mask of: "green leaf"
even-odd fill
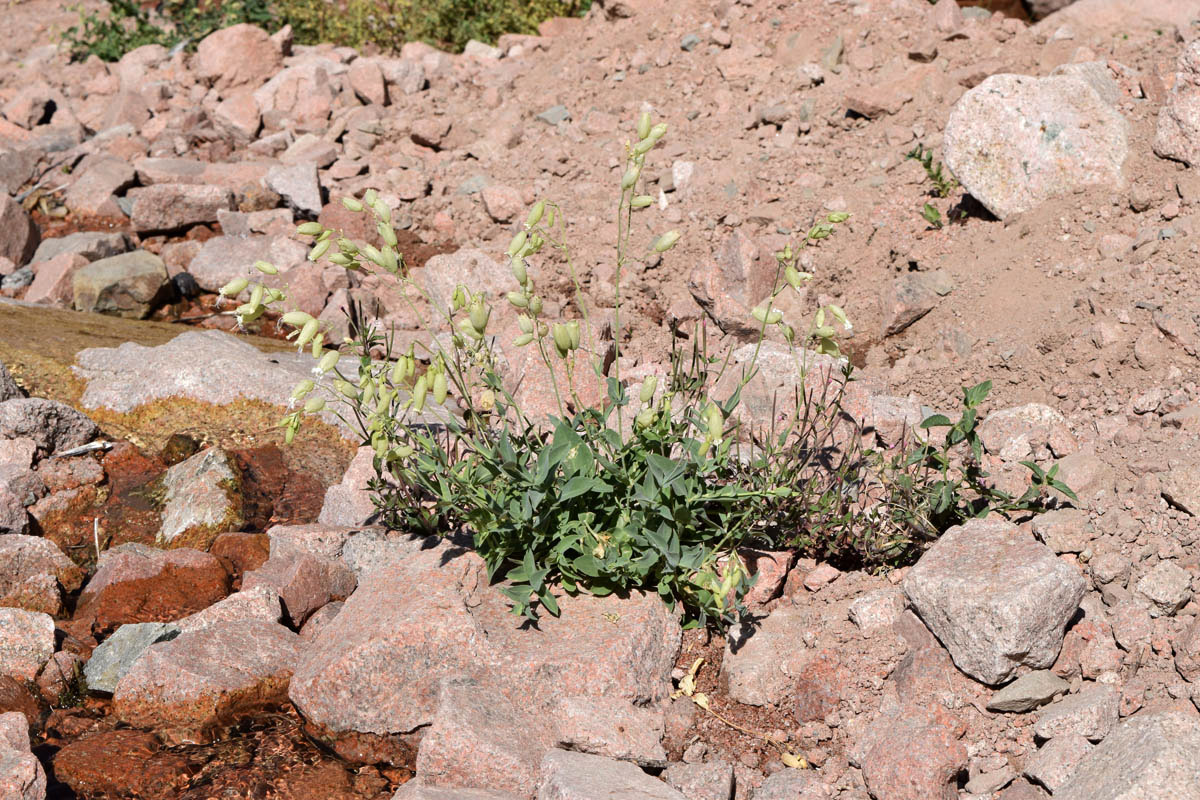
[[[948,427],[953,425],[953,422],[946,416],[942,414],[935,414],[926,418],[920,423],[919,428],[926,429],[937,427]]]
[[[991,380],[986,380],[970,388],[964,389],[965,398],[965,405],[971,408],[977,407],[989,394],[993,385]]]

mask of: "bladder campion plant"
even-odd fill
[[[314,240],[309,260],[325,259],[354,272],[386,273],[429,300],[431,319],[412,306],[425,328],[427,347],[394,353],[394,337],[369,324],[339,346],[357,359],[327,348],[321,322],[296,309],[280,316],[298,347],[312,351],[315,376],[296,385],[283,426],[289,443],[305,415],[333,411],[375,450],[377,502],[387,524],[433,533],[465,528],[516,612],[535,619],[539,609],[558,614],[557,591],[605,594],[647,589],[684,608],[686,623],[724,626],[737,618],[751,581],[737,550],[759,530],[764,502],[790,492],[783,478],[771,485],[740,484],[734,448],[738,430],[732,419],[742,388],[755,371],[751,362],[730,397],[716,398],[711,391],[729,363],[693,349],[690,359],[677,349],[669,374],[647,379],[632,393],[621,375],[621,275],[632,260],[668,254],[681,239],[678,231],[663,232],[644,253],[631,244],[632,218],[653,206],[653,198],[638,191],[646,158],[668,132],[644,112],[625,151],[625,169],[619,181],[618,234],[615,249],[617,303],[612,315],[612,355],[606,359],[583,299],[566,234],[564,209],[549,201],[537,201],[505,252],[515,288],[502,300],[517,309],[517,332],[510,342],[500,345],[492,328],[492,298],[459,284],[448,305],[440,305],[411,278],[397,246],[390,209],[373,190],[342,202],[349,211],[372,215],[384,246],[359,245],[313,221],[299,225],[299,233]],[[778,257],[784,281],[765,304],[753,310],[762,337],[776,327],[798,353],[808,346],[829,354],[838,351],[830,321],[847,322],[840,307],[821,308],[806,334],[799,336],[772,304],[779,292],[799,288],[812,276],[798,271],[790,247]],[[548,375],[557,413],[539,418],[522,407],[502,368],[503,347],[533,347]],[[550,320],[532,274],[533,260],[547,247],[562,254],[575,289],[578,318]],[[285,292],[241,277],[220,290],[225,297],[249,296],[235,311],[243,325],[286,301]],[[600,403],[584,403],[578,388],[581,369],[591,369],[605,390]],[[836,213],[810,230],[804,243],[819,242],[849,216]],[[276,267],[259,261],[257,271],[274,275]]]

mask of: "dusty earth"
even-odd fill
[[[117,64],[68,63],[55,37],[77,14],[46,0],[8,4],[0,87],[0,358],[26,394],[74,406],[100,425],[20,407],[54,431],[48,443],[0,412],[0,506],[20,513],[0,520],[2,605],[42,615],[0,621],[0,713],[0,793],[6,798],[588,798],[609,785],[650,797],[879,800],[1200,797],[1199,639],[1192,588],[1200,571],[1200,279],[1200,167],[1156,155],[1159,117],[1200,73],[1176,75],[1178,59],[1200,35],[1194,4],[1181,0],[1082,0],[1042,19],[909,0],[806,3],[599,1],[585,20],[549,20],[538,37],[511,36],[458,57],[410,44],[396,60],[328,47],[292,48],[287,33],[235,31],[194,55],[143,48]],[[202,370],[223,339],[189,338],[170,359],[199,375],[168,397],[151,397],[158,354],[179,333],[236,325],[213,292],[267,252],[310,312],[335,321],[350,297],[413,337],[413,320],[393,294],[332,269],[310,279],[293,223],[314,218],[368,241],[336,201],[374,186],[394,208],[403,251],[419,282],[446,275],[508,290],[502,252],[536,198],[560,203],[589,305],[603,313],[614,305],[614,204],[635,117],[645,109],[671,127],[643,174],[656,205],[635,218],[637,247],[673,227],[684,234],[675,250],[633,267],[622,288],[624,349],[634,374],[654,374],[676,334],[706,324],[715,348],[744,344],[747,312],[771,290],[776,252],[835,210],[851,217],[802,256],[813,283],[784,313],[801,330],[817,304],[838,303],[854,324],[841,338],[880,432],[927,410],[954,412],[963,387],[991,379],[987,465],[1006,482],[1024,481],[1021,459],[1057,462],[1080,502],[1012,530],[971,529],[913,567],[873,575],[786,553],[763,557],[758,629],[741,645],[698,633],[637,639],[670,626],[634,599],[603,613],[645,622],[644,629],[596,623],[596,609],[568,613],[543,654],[406,628],[403,613],[427,614],[429,631],[479,630],[487,643],[510,640],[468,555],[427,565],[405,540],[370,528],[353,444],[329,426],[308,431],[289,449],[272,426],[293,376],[270,318],[224,370]],[[992,189],[955,187],[943,198],[908,152],[919,144],[971,174],[968,136],[946,133],[958,103],[993,75],[1047,76],[1084,65],[1096,95],[1062,174],[1016,181],[1058,187],[1011,213]],[[499,695],[520,688],[529,662],[561,677],[572,702],[595,699],[567,678],[609,686],[618,723],[596,710],[560,717],[556,700],[537,695],[554,734],[527,730],[529,709]],[[132,646],[115,693],[71,678],[117,630],[188,619],[221,602],[213,617]],[[815,769],[789,770],[771,745],[667,695],[699,656],[698,687],[728,721],[777,739]],[[90,266],[130,250],[153,268],[148,292],[124,261],[105,305],[79,291]],[[547,256],[530,267],[551,304],[576,313],[560,263]],[[638,669],[600,657],[586,681],[569,670],[579,642],[629,656]],[[154,695],[155,674],[206,663],[174,701]],[[1089,182],[1076,158],[1119,150],[1115,174]],[[193,525],[170,534],[172,491],[192,498]],[[220,651],[248,653],[236,680],[203,659]],[[491,686],[487,708],[470,700],[442,674]],[[54,254],[34,248],[79,232],[109,234]],[[279,366],[279,383],[252,380],[239,364]],[[116,445],[63,459],[51,455],[99,437]],[[412,561],[370,569],[360,552],[395,553]],[[87,399],[103,386],[130,399],[114,408]],[[1024,694],[1004,706],[996,691],[1019,675]],[[597,755],[586,765],[555,761],[555,748]],[[54,620],[49,650],[31,643],[46,614]],[[231,388],[217,400],[195,388],[207,378]],[[1122,135],[1088,139],[1116,116]],[[955,589],[939,558],[967,576]],[[376,706],[409,722],[378,723]],[[151,348],[110,355],[124,341]],[[946,224],[920,216],[929,202]]]

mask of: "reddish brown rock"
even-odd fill
[[[256,570],[266,562],[269,556],[270,540],[266,534],[241,532],[236,531],[222,534],[217,537],[208,551],[220,560],[235,582],[239,582],[245,572]]]
[[[213,83],[219,91],[243,86],[257,88],[278,72],[282,65],[282,52],[278,44],[262,29],[249,24],[239,24],[212,33],[201,41],[192,60],[192,65],[197,77],[202,81]]]
[[[86,257],[77,253],[63,253],[49,260],[37,264],[33,282],[27,290],[23,299],[27,302],[37,303],[59,307],[70,307],[73,297],[73,274],[90,262]]]
[[[837,708],[840,700],[846,693],[852,682],[852,674],[842,664],[835,650],[823,650],[800,670],[792,696],[795,701],[793,713],[797,721],[803,723],[820,721]]]
[[[286,700],[287,688],[299,655],[299,636],[278,624],[255,620],[237,620],[218,623],[183,633],[171,640],[150,646],[119,681],[113,697],[113,711],[122,721],[133,726],[153,729],[172,742],[206,742],[221,728],[240,717]]]
[[[8,800],[44,800],[46,789],[46,776],[38,759],[30,751],[29,726],[23,715],[16,713],[2,713],[0,717],[0,796]]]
[[[27,263],[37,249],[39,238],[39,232],[36,225],[20,204],[4,193],[0,193],[0,258],[6,258],[19,267]]]
[[[96,732],[70,742],[55,754],[53,762],[55,777],[80,796],[131,797],[167,797],[187,786],[191,779],[188,757],[182,753],[162,752],[158,737],[152,733],[123,729]]]
[[[89,620],[96,632],[108,632],[121,624],[137,622],[162,622],[173,621],[203,609],[225,597],[228,592],[229,578],[218,559],[210,554],[184,548],[165,551],[131,542],[103,553],[96,573],[79,597],[76,618]]]
[[[83,661],[79,656],[64,650],[55,653],[43,668],[36,681],[40,693],[43,699],[54,705],[61,705],[61,700],[77,688],[82,674]]]
[[[61,611],[60,585],[69,592],[78,589],[83,580],[83,572],[49,540],[39,537],[12,534],[0,537],[0,606],[14,607],[56,615]]]
[[[93,421],[71,407],[56,401],[39,398],[17,398],[0,403],[0,438],[14,438],[23,437],[32,439],[38,448],[39,454],[43,455],[75,447],[88,442],[100,431]]]
[[[957,778],[967,765],[967,752],[953,728],[923,713],[917,708],[909,706],[893,715],[882,715],[869,725],[858,742],[852,759],[863,770],[863,777],[872,796],[889,800],[958,800]]]
[[[354,574],[342,561],[322,558],[310,553],[299,552],[270,558],[260,569],[244,574],[243,590],[259,587],[270,587],[276,590],[283,603],[285,613],[293,627],[300,627],[311,614],[332,600],[348,598],[357,583]]]
[[[33,681],[42,667],[53,654],[55,647],[55,631],[53,619],[45,613],[27,611],[14,608],[0,608],[0,674],[26,681]]]
[[[231,210],[234,206],[233,194],[229,189],[218,186],[190,184],[157,184],[152,186],[130,190],[128,195],[133,201],[131,220],[135,230],[142,232],[175,230],[198,224],[216,222],[218,210]]]
[[[44,706],[37,700],[25,683],[9,676],[0,676],[0,713],[18,712],[25,716],[29,726],[35,730],[40,730],[45,716]]]

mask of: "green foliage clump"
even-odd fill
[[[73,59],[81,60],[92,55],[112,63],[138,47],[155,44],[171,49],[177,46],[193,47],[213,31],[241,23],[248,23],[271,29],[278,24],[278,19],[268,0],[230,0],[226,2],[205,2],[201,0],[164,0],[154,13],[133,0],[107,0],[109,7],[108,14],[80,13],[80,22],[64,31],[62,38],[69,48]]]
[[[493,44],[504,33],[535,34],[540,22],[555,16],[579,16],[590,4],[589,0],[335,0],[275,0],[281,20],[292,24],[298,43],[328,42],[359,48],[371,44],[387,52],[397,52],[406,41],[420,41],[459,53],[471,39]]]
[[[355,271],[390,275],[403,286],[402,296],[424,295],[434,318],[411,306],[425,330],[420,342],[400,353],[393,334],[357,319],[341,352],[327,348],[322,322],[299,310],[280,316],[300,349],[309,348],[325,381],[303,380],[292,393],[292,403],[304,403],[281,422],[290,443],[305,415],[333,411],[375,451],[377,505],[388,525],[435,535],[465,531],[515,612],[535,620],[541,611],[557,615],[560,592],[602,595],[646,590],[683,609],[687,624],[729,625],[743,614],[743,599],[753,581],[740,554],[745,546],[789,547],[876,567],[904,563],[955,520],[996,511],[1036,510],[1045,488],[1066,489],[1049,472],[1034,492],[1015,500],[985,485],[974,427],[981,390],[971,390],[968,408],[943,445],[881,453],[863,446],[863,430],[843,408],[852,369],[840,360],[836,327],[850,328],[844,310],[832,304],[816,309],[808,325],[797,328],[775,304],[782,292],[801,292],[813,275],[799,270],[800,258],[790,245],[777,255],[776,290],[749,314],[758,324],[757,345],[740,375],[730,372],[731,352],[710,357],[702,328],[694,332],[688,352],[676,342],[665,374],[634,384],[622,379],[621,280],[634,260],[656,259],[674,249],[681,234],[669,230],[642,252],[632,246],[634,222],[655,200],[638,192],[645,160],[668,130],[643,113],[625,150],[614,251],[616,302],[609,325],[593,326],[578,278],[561,207],[543,200],[535,204],[505,252],[515,288],[503,299],[515,310],[517,332],[502,348],[495,336],[492,298],[459,284],[448,301],[431,298],[411,277],[397,248],[391,208],[372,190],[342,202],[349,211],[371,216],[384,247],[356,243],[314,221],[297,230],[314,241],[310,256]],[[765,433],[740,423],[741,397],[757,374],[760,353],[768,336],[782,339],[794,363],[799,387]],[[552,319],[534,281],[537,257],[546,248],[564,261],[575,289],[573,319]],[[552,411],[531,410],[508,379],[506,365],[518,348],[534,348],[533,362],[544,367]],[[286,291],[239,277],[221,289],[223,297],[249,297],[235,312],[244,325],[286,300]],[[800,246],[817,246],[850,216],[837,212],[810,229]],[[258,271],[275,275],[276,267],[258,261]]]

